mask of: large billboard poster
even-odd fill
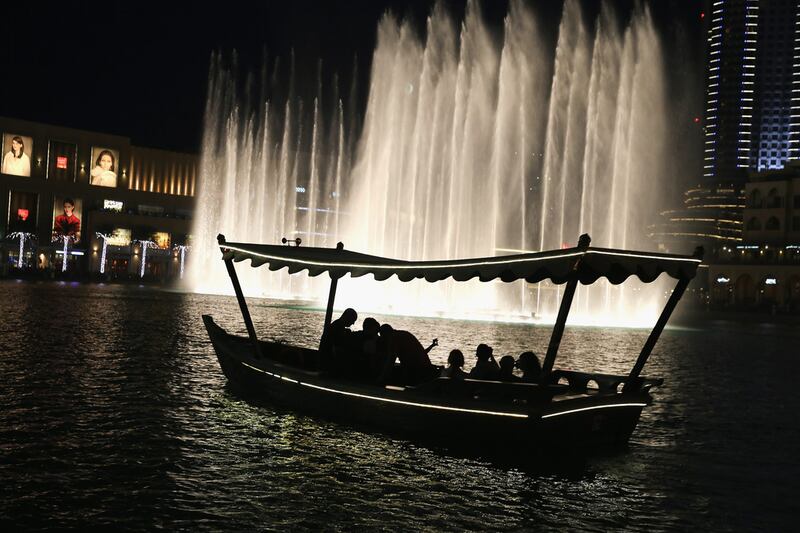
[[[38,196],[36,193],[16,191],[11,190],[9,200],[9,209],[8,232],[34,232],[36,228],[38,201]]]
[[[75,169],[77,150],[77,144],[58,141],[50,141],[48,148],[48,179],[51,180],[65,182],[75,182]]]
[[[82,204],[82,200],[70,197],[56,196],[54,201],[53,212],[53,237],[57,238],[65,236],[69,236],[73,238],[74,242],[79,242],[81,237]]]
[[[164,249],[168,249],[170,246],[170,234],[166,232],[156,232],[152,234],[152,238],[158,248]]]
[[[130,245],[132,238],[132,233],[130,229],[120,228],[116,228],[108,238],[107,243],[114,246],[126,246]]]
[[[101,147],[93,147],[91,155],[92,168],[90,174],[90,184],[99,186],[112,187],[117,187],[117,169],[119,154],[117,150]]]
[[[33,145],[33,141],[32,137],[10,133],[3,133],[3,146],[2,151],[3,155],[1,172],[4,174],[19,176],[30,177],[31,173],[31,157]]]

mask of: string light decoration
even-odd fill
[[[105,269],[107,246],[107,240],[110,236],[104,234],[96,231],[96,236],[103,241],[100,263],[100,274],[104,274]]]
[[[13,232],[8,235],[8,238],[13,239],[19,239],[19,252],[18,263],[17,265],[19,269],[23,269],[23,258],[25,241],[29,239],[35,239],[36,237],[33,233],[25,232]]]
[[[142,252],[142,256],[140,270],[140,278],[143,278],[145,269],[147,252],[148,248],[158,248],[157,244],[153,241],[149,240],[139,240],[135,242],[138,242],[141,246]]]
[[[186,245],[174,245],[173,250],[180,252],[180,279],[184,279],[184,271],[185,255],[186,251],[190,249],[190,246]]]
[[[67,263],[69,243],[75,240],[74,236],[68,235],[57,235],[52,238],[52,242],[63,242],[62,261],[62,267],[61,271],[66,273],[67,267]]]

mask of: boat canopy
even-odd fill
[[[253,267],[268,265],[269,270],[276,271],[286,267],[291,275],[306,270],[312,277],[327,272],[333,280],[349,274],[355,278],[371,273],[379,282],[395,275],[402,281],[407,282],[416,279],[424,279],[430,283],[452,278],[459,282],[475,278],[487,282],[497,279],[507,283],[522,279],[530,283],[549,280],[557,284],[567,283],[573,270],[582,284],[588,285],[605,276],[612,284],[619,284],[634,274],[643,282],[650,283],[664,273],[678,280],[689,280],[694,277],[702,256],[702,250],[691,256],[639,252],[583,246],[553,251],[468,259],[425,261],[406,261],[369,255],[343,249],[341,244],[335,248],[289,246],[228,242],[220,235],[218,239],[225,260],[242,261],[249,258]]]

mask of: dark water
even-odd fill
[[[678,530],[701,527],[713,530],[794,530],[800,484],[800,400],[795,386],[800,376],[800,327],[723,321],[665,331],[645,372],[667,378],[652,407],[647,410],[626,451],[569,465],[514,466],[494,460],[457,457],[399,440],[243,402],[228,390],[201,324],[200,314],[210,310],[223,326],[244,332],[234,299],[182,294],[135,287],[34,284],[0,281],[0,528],[11,529],[114,527],[129,529],[410,530]],[[494,345],[496,354],[545,349],[550,329],[519,325],[390,318],[394,325],[412,330],[424,340],[437,335],[440,358],[456,345],[466,349],[481,341]],[[627,372],[648,332],[640,330],[576,328],[567,330],[558,367],[617,372]],[[323,314],[258,305],[251,309],[264,337],[283,338],[313,347]]]

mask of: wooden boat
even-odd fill
[[[224,235],[217,238],[248,330],[248,337],[230,335],[205,314],[203,319],[223,371],[230,383],[240,392],[297,411],[418,439],[480,447],[491,441],[522,447],[595,448],[625,444],[637,425],[642,409],[652,402],[651,390],[663,381],[641,377],[642,370],[664,326],[696,271],[703,253],[699,248],[693,256],[683,256],[591,248],[588,235],[581,236],[578,247],[548,252],[462,260],[414,262],[383,258],[344,250],[340,242],[336,249],[226,242]],[[313,276],[328,272],[331,282],[324,327],[330,325],[338,279],[347,274],[354,277],[369,274],[382,281],[395,274],[401,280],[424,279],[433,282],[451,278],[461,282],[471,279],[513,281],[521,279],[534,283],[547,279],[566,286],[538,383],[514,383],[440,378],[411,387],[397,381],[382,385],[334,376],[320,370],[318,351],[258,339],[233,264],[248,259],[253,267],[267,264],[271,271],[287,267],[290,274],[306,270]],[[629,375],[610,375],[553,369],[554,364],[577,283],[590,284],[604,276],[616,285],[634,274],[645,282],[653,282],[662,272],[679,281]]]

